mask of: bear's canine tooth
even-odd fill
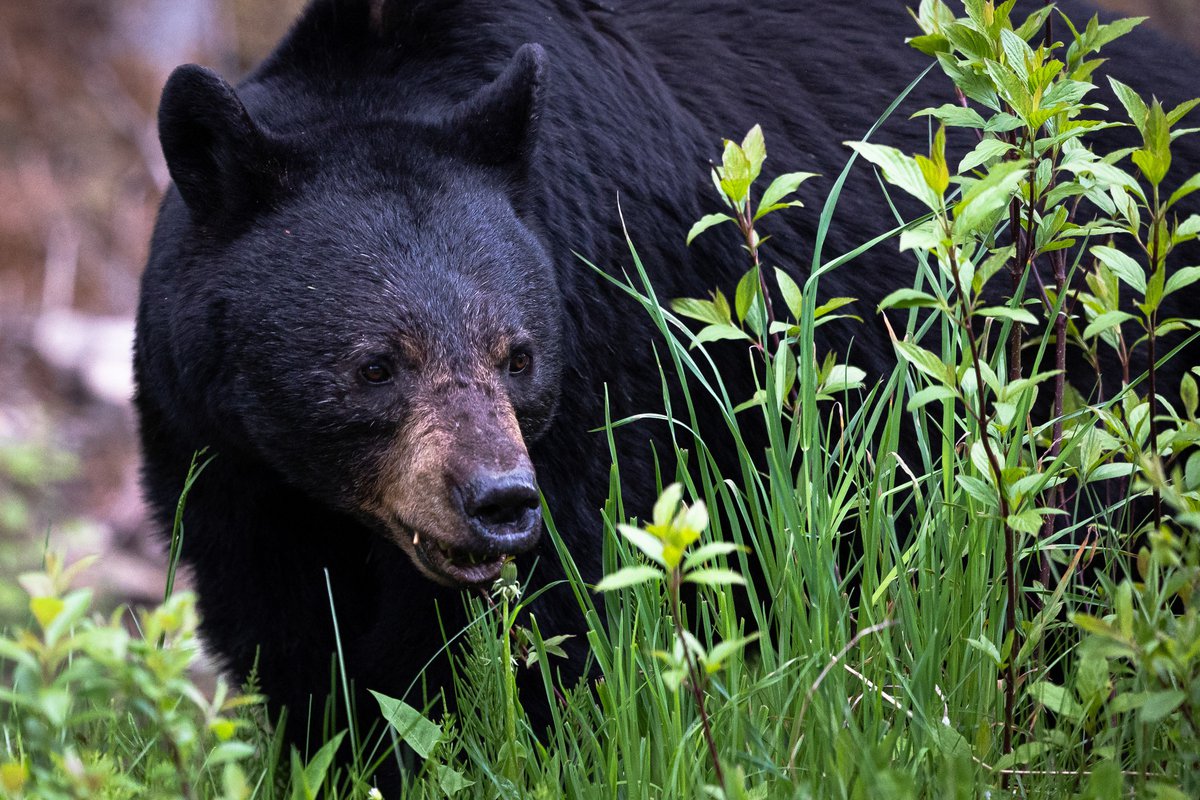
[[[414,532],[414,535],[412,541],[413,546],[415,547],[419,545],[419,532]]]

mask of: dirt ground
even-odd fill
[[[89,576],[108,603],[150,601],[162,595],[164,562],[161,546],[150,537],[137,485],[138,460],[130,398],[129,353],[138,281],[157,203],[168,179],[153,124],[158,93],[171,68],[187,60],[205,63],[234,78],[268,50],[300,8],[303,0],[7,0],[0,4],[0,625],[17,612],[20,599],[6,578],[37,563],[45,546],[72,554],[103,553],[101,564]],[[1200,48],[1200,0],[1101,0],[1104,6],[1134,13],[1152,13],[1160,27]]]

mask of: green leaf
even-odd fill
[[[755,214],[754,219],[757,220],[769,214],[782,209],[792,207],[800,208],[805,205],[798,200],[788,202],[778,203],[767,205],[760,205]]]
[[[1029,687],[1029,693],[1035,700],[1048,709],[1073,721],[1081,721],[1085,714],[1084,710],[1068,689],[1046,681],[1040,681]]]
[[[914,157],[928,186],[940,197],[944,196],[950,181],[950,176],[945,156],[945,125],[939,125],[932,144],[931,153],[929,158],[919,155]]]
[[[1168,201],[1167,207],[1174,206],[1180,199],[1200,189],[1200,173],[1197,173],[1184,182],[1181,186],[1172,193]]]
[[[1195,98],[1183,102],[1178,105],[1167,114],[1166,118],[1167,124],[1173,126],[1178,122],[1200,103],[1200,98]]]
[[[474,781],[467,779],[462,773],[443,764],[436,765],[439,787],[448,797],[452,797],[461,791],[474,785]]]
[[[957,398],[958,394],[956,390],[944,385],[934,385],[923,388],[912,395],[907,404],[907,410],[912,411],[917,409],[931,402],[942,400]]]
[[[1088,633],[1110,639],[1122,639],[1120,633],[1107,622],[1092,615],[1080,612],[1068,614],[1070,621],[1078,627]]]
[[[315,800],[315,793],[307,785],[304,775],[304,770],[298,749],[292,748],[290,756],[291,786],[290,800]]]
[[[1128,285],[1144,295],[1146,290],[1146,280],[1143,268],[1127,254],[1108,246],[1098,245],[1091,248],[1090,252],[1115,274],[1119,278]]]
[[[821,319],[831,312],[856,302],[858,298],[848,297],[835,297],[816,307],[814,311],[814,319]]]
[[[1144,147],[1132,154],[1131,159],[1141,170],[1143,174],[1152,185],[1157,186],[1161,183],[1169,169],[1171,164],[1170,141],[1170,129],[1159,101],[1154,100],[1148,111],[1143,129]]]
[[[64,727],[69,716],[72,703],[72,694],[65,688],[60,688],[56,686],[51,686],[37,690],[37,709],[53,727],[58,728]]]
[[[750,270],[740,279],[736,289],[734,307],[739,320],[744,322],[749,311],[754,298],[759,290],[759,277],[758,268],[756,267]]]
[[[1029,88],[1024,78],[1013,69],[1012,65],[1002,64],[991,59],[984,59],[984,65],[986,74],[997,88],[1001,97],[1008,102],[1029,127],[1038,127],[1032,123],[1030,116],[1032,112],[1032,96]]]
[[[721,340],[744,340],[751,341],[751,337],[740,328],[730,324],[722,324],[720,325],[710,325],[705,327],[696,335],[693,346]]]
[[[732,409],[735,415],[749,409],[759,407],[764,405],[766,401],[766,391],[763,389],[757,389],[749,399],[739,404]]]
[[[974,61],[989,55],[993,52],[993,46],[988,36],[973,26],[955,22],[944,27],[944,31],[949,39],[952,46]],[[967,3],[968,14],[972,10],[971,3]]]
[[[775,268],[776,281],[789,312],[793,319],[799,320],[803,307],[803,294],[798,284],[785,272],[781,269]]]
[[[1185,691],[1179,690],[1167,690],[1150,693],[1141,706],[1139,712],[1139,720],[1146,723],[1152,723],[1160,721],[1175,711],[1186,697]]]
[[[881,169],[885,181],[912,195],[930,209],[935,210],[940,209],[940,197],[928,184],[916,160],[904,154],[896,148],[864,142],[844,142],[851,148],[868,161]]]
[[[638,585],[649,582],[663,580],[664,574],[660,569],[646,565],[625,567],[604,577],[595,587],[595,592],[606,592]]]
[[[727,141],[724,149],[719,184],[721,190],[731,202],[739,206],[746,200],[751,180],[751,165],[745,153],[739,145],[731,141]]]
[[[1035,56],[1029,44],[1012,30],[1001,28],[1000,33],[1001,46],[1004,52],[1006,63],[1018,78],[1026,83],[1030,83],[1032,76],[1030,69],[1035,60]],[[1034,82],[1035,87],[1040,86],[1040,82]]]
[[[395,731],[398,737],[407,744],[422,758],[429,758],[436,744],[440,741],[442,733],[440,726],[427,719],[421,712],[404,702],[370,690],[377,701],[385,719]]]
[[[947,52],[950,47],[948,40],[944,35],[938,34],[927,34],[910,38],[906,41],[910,46],[929,56],[933,56],[940,52]]]
[[[1178,225],[1175,231],[1175,236],[1177,240],[1180,238],[1189,238],[1200,233],[1200,215],[1193,214]]]
[[[955,480],[963,489],[969,495],[984,508],[991,509],[996,507],[998,498],[995,492],[991,487],[989,483],[976,477],[958,474]]]
[[[80,589],[67,594],[61,601],[60,609],[52,621],[45,625],[45,639],[48,644],[56,642],[83,618],[91,604],[92,594],[91,589]]]
[[[717,325],[730,323],[730,319],[724,318],[720,310],[715,302],[696,298],[678,298],[670,301],[670,307],[676,314],[703,322]]]
[[[1010,320],[1014,322],[1031,325],[1036,325],[1038,320],[1031,312],[1024,308],[1016,308],[1005,306],[993,306],[980,309],[976,312],[979,316],[993,318]]]
[[[933,251],[940,247],[947,239],[939,221],[931,218],[907,228],[901,232],[899,246],[900,252],[906,252],[913,249],[919,249],[927,251]]]
[[[1115,94],[1125,109],[1127,114],[1138,130],[1144,134],[1148,110],[1146,104],[1133,89],[1115,78],[1108,76],[1109,82]]]
[[[1009,527],[1016,531],[1032,535],[1036,535],[1040,532],[1043,522],[1042,515],[1035,509],[1025,509],[1023,511],[1009,515],[1006,520]]]
[[[1198,388],[1196,380],[1189,374],[1185,373],[1180,384],[1180,396],[1185,412],[1189,418],[1194,418],[1200,403],[1200,391]],[[1193,456],[1200,455],[1200,453],[1194,453]],[[1200,465],[1200,459],[1196,462]]]
[[[416,709],[404,702],[370,690],[377,701],[385,719],[395,731],[398,737],[407,744],[422,758],[429,758],[442,735],[441,726],[429,720]]]
[[[35,596],[30,599],[29,604],[30,611],[41,627],[45,629],[50,625],[62,610],[63,602],[60,598],[51,596]]]
[[[913,308],[936,308],[944,305],[937,298],[925,292],[910,288],[896,290],[887,295],[880,303],[877,310],[884,310],[890,308],[906,309]]]
[[[952,367],[944,363],[939,356],[908,341],[896,340],[893,344],[902,358],[920,371],[944,385],[953,386],[955,382]]]
[[[1146,149],[1139,149],[1132,154],[1131,159],[1150,183],[1156,186],[1161,183],[1170,165],[1169,153],[1164,155],[1160,152]]]
[[[844,364],[835,364],[830,369],[828,374],[821,385],[820,390],[823,394],[832,395],[846,391],[861,388],[866,377],[866,372],[860,368]]]
[[[663,557],[663,542],[652,534],[638,527],[631,525],[621,524],[617,526],[618,532],[639,550],[652,560],[666,566]]]
[[[725,661],[745,649],[745,647],[759,638],[761,634],[755,633],[748,636],[730,640],[724,640],[713,647],[704,658],[706,671],[711,674],[719,670]]]
[[[1120,477],[1128,477],[1137,469],[1134,464],[1126,462],[1113,462],[1099,465],[1088,473],[1086,482],[1091,482],[1110,479]]]
[[[967,643],[972,647],[987,655],[994,663],[998,667],[1003,664],[1003,660],[999,651],[991,640],[983,639],[968,638]]]
[[[711,542],[700,547],[688,554],[683,563],[684,569],[691,569],[704,562],[739,551],[744,551],[748,552],[748,548],[729,542],[720,541]]]
[[[745,585],[745,579],[738,573],[730,569],[724,568],[710,567],[693,570],[685,573],[683,581],[692,583],[711,586],[732,585]]]
[[[682,500],[683,490],[682,483],[674,482],[664,488],[654,504],[652,511],[652,520],[654,525],[662,527],[668,526],[673,519]],[[624,529],[620,532],[625,533]]]
[[[987,122],[984,128],[985,132],[990,133],[1004,133],[1024,127],[1024,123],[1020,118],[1006,112],[1002,112],[992,116]]]
[[[996,138],[984,138],[961,160],[957,168],[959,173],[966,173],[978,166],[983,165],[1016,149],[1013,145]]]
[[[1088,339],[1130,320],[1137,319],[1134,315],[1126,312],[1117,310],[1103,313],[1096,317],[1085,329],[1083,333],[1083,338]]]
[[[235,741],[223,741],[210,752],[207,759],[207,764],[221,764],[239,761],[249,758],[257,752],[255,746],[247,742]]]
[[[703,500],[697,500],[682,512],[682,517],[677,515],[674,525],[696,533],[704,531],[709,523],[709,517],[706,506]]]
[[[786,341],[780,341],[773,361],[774,371],[774,380],[773,385],[776,401],[780,407],[784,405],[797,377],[797,362],[791,347]]]
[[[325,743],[303,768],[304,781],[306,788],[316,796],[324,784],[333,761],[336,751],[345,735],[345,730]]]
[[[765,141],[761,125],[755,124],[744,138],[741,146],[749,164],[750,169],[749,176],[751,184],[761,174],[761,170],[766,157]]]
[[[971,184],[966,190],[961,201],[954,208],[955,232],[961,235],[972,233],[989,233],[1000,213],[1006,209],[1010,200],[1027,177],[1025,161],[999,161],[991,167],[986,177]]]
[[[1177,269],[1166,281],[1163,292],[1165,296],[1191,285],[1200,279],[1200,267],[1193,266]]]
[[[911,118],[916,118],[922,116],[933,116],[945,125],[953,127],[964,127],[978,129],[983,129],[986,123],[982,116],[973,109],[954,104],[945,104],[936,108],[927,108],[913,114]]]
[[[791,172],[776,177],[764,192],[760,200],[758,209],[754,218],[756,220],[768,213],[768,209],[778,204],[787,196],[795,191],[805,181],[816,176],[816,173],[806,172]]]
[[[1051,5],[1047,5],[1031,13],[1021,25],[1015,29],[1015,33],[1027,42],[1043,30],[1043,26],[1047,17],[1055,8]]]
[[[1119,629],[1123,638],[1127,640],[1131,639],[1133,635],[1134,614],[1132,596],[1132,585],[1129,580],[1124,580],[1117,588],[1114,605]]]
[[[734,218],[726,214],[716,213],[706,215],[694,224],[687,234],[686,242],[689,246],[699,234],[716,225],[725,222],[733,222]]]
[[[1118,18],[1109,23],[1098,26],[1094,37],[1091,41],[1095,51],[1112,42],[1126,35],[1147,20],[1148,16],[1137,16],[1139,17]]]

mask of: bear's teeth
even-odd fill
[[[419,532],[414,532],[414,534],[412,542],[414,547],[419,546]]]

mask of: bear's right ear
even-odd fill
[[[548,66],[546,53],[539,44],[521,45],[501,75],[454,108],[446,125],[446,136],[458,140],[460,151],[480,162],[494,166],[511,165],[525,166],[536,143],[538,130],[545,109]]]
[[[164,88],[158,115],[160,141],[170,174],[186,204],[199,224],[208,224],[246,212],[267,203],[280,184],[278,163],[267,135],[252,119],[233,88],[213,71],[196,65],[184,65],[173,71]]]

